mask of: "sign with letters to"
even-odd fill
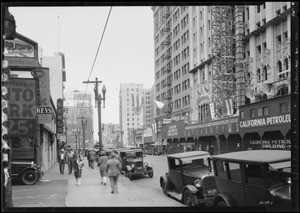
[[[34,137],[36,130],[36,111],[35,105],[36,107],[35,94],[35,79],[10,79],[3,84],[7,87],[8,93],[2,97],[4,100],[8,101],[8,107],[3,109],[3,113],[5,113],[7,117],[7,121],[6,121],[5,125],[8,129],[8,136],[27,137]]]

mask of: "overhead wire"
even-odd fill
[[[91,75],[95,65],[95,63],[97,59],[98,55],[103,39],[106,29],[110,16],[112,8],[112,6],[111,6],[108,14],[104,28],[102,34],[98,47],[94,60],[92,67],[90,71],[90,73],[87,81],[89,81]],[[81,114],[83,105],[84,103],[85,98],[87,90],[88,84],[86,84],[85,92],[83,98],[83,100],[80,107],[80,111],[79,114]]]

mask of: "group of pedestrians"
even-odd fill
[[[82,151],[80,150],[74,150],[70,147],[67,147],[65,150],[64,146],[60,151],[59,156],[59,165],[60,173],[63,174],[64,174],[64,170],[65,164],[68,164],[68,170],[69,174],[72,174],[72,171],[74,171],[74,175],[76,179],[76,184],[79,185],[81,184],[81,179],[82,171],[83,165],[84,167]]]
[[[114,150],[109,154],[103,150],[98,158],[98,163],[100,174],[101,182],[102,186],[107,184],[107,177],[109,178],[111,190],[111,193],[118,193],[118,188],[117,186],[118,182],[118,178],[121,173],[122,167],[122,161],[120,156],[116,150]],[[64,170],[65,164],[68,164],[68,168],[69,176],[74,170],[74,175],[76,179],[76,184],[79,185],[81,184],[82,169],[84,165],[83,160],[83,156],[81,150],[74,150],[70,147],[65,148],[61,148],[59,155],[59,165],[60,173],[64,175]],[[94,163],[98,154],[94,151],[96,150],[91,150],[87,156],[89,167],[94,170]]]

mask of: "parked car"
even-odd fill
[[[249,150],[216,155],[212,156],[213,167],[218,194],[213,201],[213,206],[244,206],[263,207],[271,211],[285,211],[290,210],[291,204],[291,151],[281,150]]]
[[[23,184],[28,185],[32,185],[36,183],[44,174],[41,170],[39,166],[33,161],[13,161],[11,164],[11,174],[12,180],[21,180]]]
[[[140,149],[122,149],[124,150],[119,150],[119,153],[122,160],[122,170],[125,174],[131,181],[133,177],[139,175],[148,175],[150,179],[151,178],[152,178],[154,173],[153,168],[151,163],[146,162],[145,163],[143,159],[144,157],[143,151]]]
[[[208,152],[200,151],[190,151],[192,152],[177,153],[175,154],[167,155],[168,166],[169,170],[164,176],[160,177],[160,185],[162,188],[163,193],[167,196],[175,198],[180,201],[184,204],[188,206],[196,206],[201,205],[206,206],[210,206],[212,202],[213,198],[217,192],[214,177],[212,173],[211,164],[211,157]]]

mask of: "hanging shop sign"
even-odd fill
[[[8,107],[3,109],[3,113],[5,113],[7,117],[6,125],[8,128],[8,136],[15,137],[13,136],[22,137],[34,137],[36,130],[36,111],[35,104],[36,106],[35,93],[35,79],[26,79],[10,79],[3,84],[7,87],[7,94],[3,96],[3,99],[8,101]]]
[[[16,33],[16,38],[13,40],[6,40],[4,44],[5,51],[4,52],[4,57],[8,62],[8,66],[11,68],[20,68],[24,69],[29,68],[37,68],[38,66],[38,44],[30,39],[18,33]]]
[[[57,99],[57,133],[61,133],[59,134],[63,133],[64,128],[63,115],[63,100],[61,99]]]
[[[177,121],[164,125],[162,128],[162,138],[167,139],[181,138],[184,137],[184,129],[185,129],[184,125],[185,125],[183,120],[179,120],[181,121]]]

